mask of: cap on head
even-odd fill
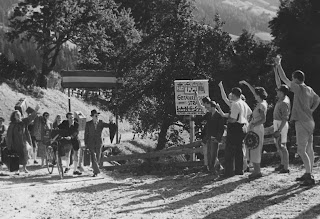
[[[96,111],[98,110],[94,109],[91,111],[91,115],[89,116],[93,117],[95,114],[99,114],[101,113]]]

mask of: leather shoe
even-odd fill
[[[82,173],[78,171],[74,171],[73,174],[74,175],[82,175]]]

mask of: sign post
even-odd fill
[[[174,80],[175,88],[175,93],[176,115],[185,115],[190,116],[190,143],[194,142],[195,138],[194,122],[192,119],[196,115],[203,115],[204,111],[198,106],[196,97],[195,92],[197,92],[200,99],[204,97],[209,96],[209,92],[208,79],[202,80]],[[193,154],[193,161],[195,161],[195,154]]]

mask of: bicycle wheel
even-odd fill
[[[58,171],[61,179],[63,179],[63,171],[62,162],[61,155],[60,157],[58,150],[56,153],[57,163]]]
[[[49,174],[52,174],[55,162],[55,158],[53,148],[50,146],[47,147],[46,159],[47,167]]]

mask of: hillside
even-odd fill
[[[260,39],[269,41],[273,39],[270,34],[270,30],[268,26],[268,22],[274,17],[275,17],[279,6],[279,0],[196,0],[196,7],[194,13],[195,17],[198,21],[202,21],[209,25],[214,25],[214,15],[219,14],[221,18],[225,23],[224,27],[224,31],[237,36],[241,34],[243,29],[249,30],[251,32],[255,33]]]
[[[38,102],[40,105],[40,113],[49,112],[50,116],[50,119],[52,122],[57,114],[61,114],[63,119],[65,118],[65,115],[68,110],[68,95],[57,90],[47,89],[48,90],[42,89],[41,90],[44,94],[43,98],[37,99],[18,92],[14,90],[6,83],[2,83],[0,86],[0,116],[4,117],[6,121],[5,124],[9,124],[9,117],[13,110],[15,105],[20,98],[27,98],[30,106],[34,108]],[[87,121],[91,119],[90,112],[92,109],[96,109],[101,112],[101,119],[106,122],[109,121],[109,117],[113,115],[109,112],[103,111],[96,107],[88,104],[80,100],[75,97],[71,97],[71,111],[80,111],[87,117]],[[119,123],[119,133],[127,131],[131,128],[130,127],[129,123],[124,121]]]

